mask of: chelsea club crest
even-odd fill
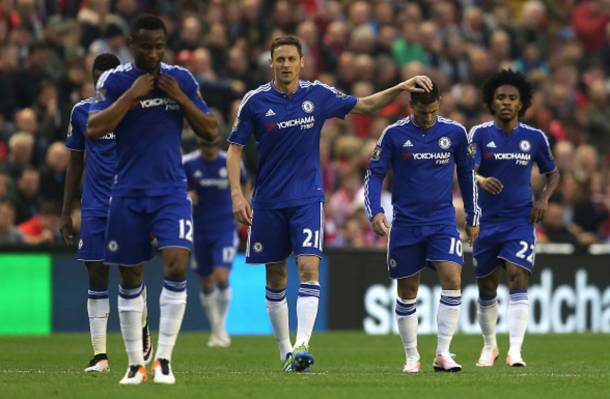
[[[311,101],[307,100],[302,103],[302,108],[305,112],[309,113],[313,112],[314,108],[315,108],[313,103]]]
[[[531,150],[531,146],[530,142],[526,140],[523,140],[519,143],[519,147],[522,151],[527,152]]]
[[[439,139],[439,143],[438,141],[440,147],[445,150],[450,148],[451,146],[451,141],[448,137],[444,136]]]

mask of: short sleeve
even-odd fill
[[[71,150],[76,151],[85,151],[85,132],[88,113],[84,112],[83,107],[78,104],[73,107],[66,137],[66,147]]]
[[[202,111],[209,114],[210,110],[202,96],[199,85],[191,73],[185,70],[184,83],[184,92],[195,105]]]
[[[237,111],[232,129],[228,139],[229,142],[235,144],[243,146],[247,144],[252,133],[254,124],[251,107],[252,107],[252,98],[253,92],[249,92],[244,97]]]
[[[551,148],[548,140],[545,134],[540,130],[540,136],[539,143],[537,146],[537,153],[535,157],[535,161],[538,165],[541,174],[546,174],[554,171],[557,167],[555,163]]]
[[[358,98],[345,94],[333,87],[316,82],[321,88],[322,95],[325,101],[326,118],[329,119],[335,117],[343,119],[351,112],[358,103]]]
[[[110,70],[103,73],[97,82],[95,96],[93,102],[89,110],[90,113],[99,112],[104,110],[114,103],[118,97],[115,90],[116,84],[116,76],[113,74],[114,70]]]

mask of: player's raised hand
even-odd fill
[[[418,75],[402,83],[403,89],[410,92],[428,92],[432,90],[433,86],[432,82],[428,76],[422,75]]]
[[[531,211],[530,211],[528,219],[529,219],[530,223],[539,223],[543,221],[545,216],[546,211],[548,207],[548,201],[542,199],[538,199],[533,203]]]
[[[165,74],[160,74],[157,80],[157,86],[167,95],[171,98],[175,100],[184,95],[183,91],[180,87],[177,81],[172,76]]]
[[[60,232],[64,242],[69,246],[72,246],[72,240],[73,236],[71,233],[73,230],[73,222],[71,217],[69,214],[65,215],[62,214],[60,222]]]
[[[502,191],[503,187],[503,185],[497,178],[493,177],[486,177],[488,178],[483,178],[479,179],[479,184],[481,188],[493,194],[498,194]]]
[[[379,211],[373,218],[371,222],[374,232],[378,235],[383,237],[388,235],[389,231],[390,225],[384,213]]]
[[[469,243],[471,247],[478,236],[479,234],[479,226],[472,226],[467,223],[465,225],[465,230],[467,235],[469,239]]]
[[[130,89],[135,97],[135,98],[139,98],[144,96],[150,93],[154,88],[155,81],[153,76],[149,73],[142,75],[135,80]]]
[[[252,211],[250,205],[242,193],[237,196],[232,196],[233,208],[233,212],[235,220],[240,223],[245,225],[252,226]]]

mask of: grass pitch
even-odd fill
[[[559,335],[527,335],[523,352],[528,368],[510,368],[505,365],[508,336],[499,336],[500,356],[493,368],[475,368],[482,342],[479,336],[456,335],[451,348],[464,370],[459,373],[435,373],[431,367],[436,343],[435,336],[419,336],[419,350],[422,357],[422,371],[417,375],[401,373],[404,355],[399,336],[368,336],[363,333],[341,333],[314,334],[310,348],[316,359],[312,373],[282,373],[275,339],[270,336],[235,336],[229,349],[207,348],[208,334],[184,333],[180,335],[173,357],[173,368],[177,381],[175,386],[159,386],[150,381],[142,386],[119,386],[118,382],[126,372],[127,360],[120,335],[115,333],[108,337],[109,354],[111,373],[82,373],[91,357],[89,334],[57,334],[45,337],[0,337],[0,398],[101,398],[105,399],[170,397],[174,399],[191,398],[274,398],[299,397],[308,399],[339,398],[353,399],[424,398],[505,398],[516,399],[539,398],[610,398],[610,336],[601,334]]]

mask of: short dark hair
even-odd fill
[[[95,70],[103,72],[115,68],[121,64],[120,61],[116,55],[109,53],[105,53],[99,55],[95,58],[93,66],[93,70]]]
[[[292,46],[296,47],[300,57],[303,58],[302,51],[302,47],[300,41],[297,37],[290,35],[286,36],[282,36],[275,39],[272,43],[270,48],[271,52],[271,58],[273,58],[274,50],[279,47],[283,45]]]
[[[440,96],[440,90],[437,82],[432,79],[432,90],[428,92],[411,92],[411,99],[413,104],[420,103],[424,105],[429,105],[439,100]]]
[[[167,29],[163,21],[158,16],[150,14],[142,14],[136,19],[131,28],[130,32],[130,36],[133,41],[140,30],[162,30],[167,38]]]
[[[32,54],[33,53],[38,50],[48,50],[48,45],[43,41],[32,41],[28,46],[28,55]]]
[[[45,216],[60,216],[61,214],[61,207],[57,202],[53,201],[47,201],[42,203],[40,207],[39,214]]]
[[[504,69],[491,75],[483,84],[482,93],[483,91],[483,100],[492,116],[496,114],[492,107],[494,99],[495,92],[497,88],[506,85],[513,86],[517,88],[520,94],[520,99],[523,105],[523,106],[519,113],[519,116],[524,116],[527,110],[531,105],[533,94],[533,86],[531,83],[523,73],[510,69]]]

